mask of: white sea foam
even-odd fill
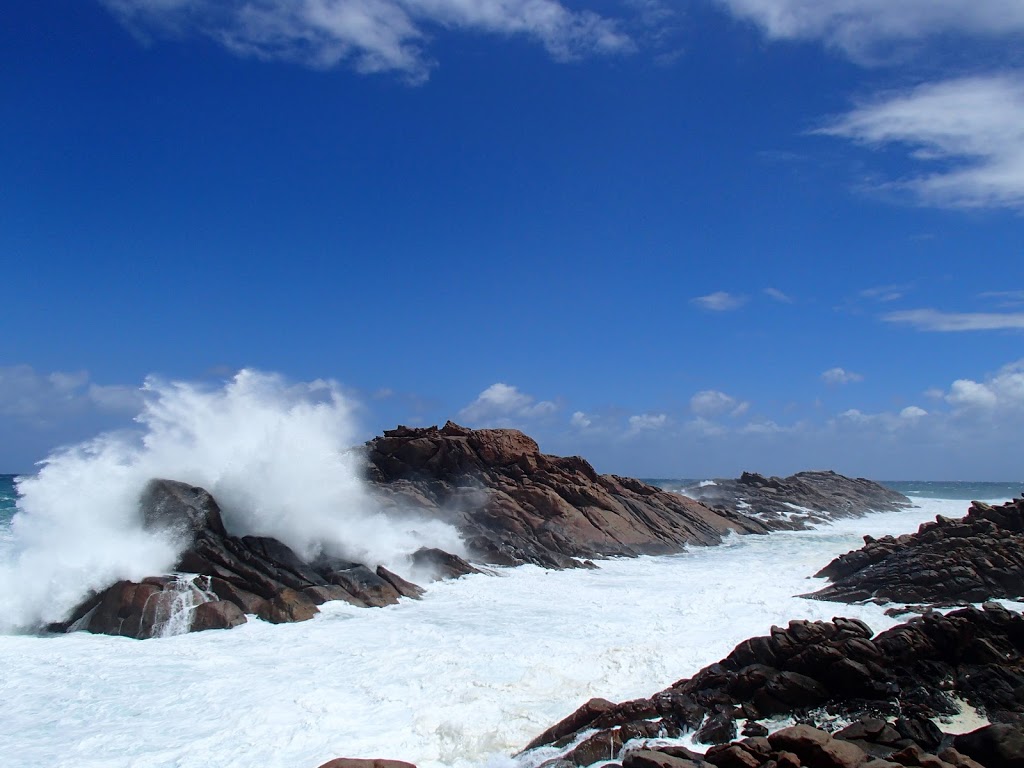
[[[0,737],[6,766],[72,768],[206,768],[313,768],[337,756],[402,758],[425,768],[515,765],[508,756],[593,695],[617,701],[651,694],[723,657],[740,641],[797,618],[829,620],[834,615],[856,616],[879,632],[897,623],[879,606],[847,606],[793,597],[823,587],[824,581],[807,578],[836,555],[862,545],[860,536],[909,533],[938,513],[961,517],[968,503],[921,499],[915,509],[844,520],[815,530],[729,538],[722,547],[697,548],[677,556],[602,561],[600,570],[546,571],[531,566],[432,585],[425,598],[382,609],[360,609],[332,602],[311,622],[273,626],[254,619],[239,628],[144,641],[78,634],[50,638],[0,636],[4,673],[0,678]]]
[[[7,631],[63,618],[90,590],[104,587],[119,579],[136,579],[168,572],[177,558],[174,541],[143,529],[136,502],[147,481],[158,476],[206,487],[221,504],[228,530],[238,535],[250,534],[275,536],[306,558],[323,551],[369,564],[384,564],[402,572],[406,556],[425,544],[459,552],[462,545],[456,530],[440,522],[384,514],[368,494],[361,479],[360,456],[349,447],[358,442],[351,404],[333,381],[291,384],[279,377],[245,369],[219,389],[151,379],[144,386],[145,406],[138,418],[140,433],[112,433],[61,451],[46,460],[37,475],[22,480],[7,561],[0,569],[0,629]]]

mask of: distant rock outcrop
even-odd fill
[[[810,596],[819,599],[850,603],[869,599],[913,603],[977,602],[997,598],[1019,598],[1024,595],[1024,498],[997,506],[975,501],[964,518],[955,519],[939,516],[936,521],[923,524],[916,533],[897,537],[865,538],[865,546],[836,558],[816,575],[829,578],[833,583]]]
[[[912,502],[904,495],[864,478],[850,478],[831,471],[804,471],[785,478],[763,476],[756,473],[744,472],[739,479],[718,479],[688,486],[683,489],[684,494],[701,501],[715,509],[746,515],[762,521],[772,529],[803,529],[812,524],[845,517],[856,517],[872,512],[893,511],[911,506]]]
[[[541,453],[537,443],[516,429],[468,429],[449,422],[442,429],[398,427],[367,443],[368,475],[382,496],[394,504],[443,519],[460,529],[474,560],[506,566],[527,563],[554,568],[581,567],[588,558],[604,556],[675,553],[689,544],[716,545],[727,532],[764,533],[768,528],[740,513],[712,510],[703,504],[634,479],[599,474],[581,457],[557,457]]]
[[[968,754],[1020,750],[1020,742],[1005,735],[1024,726],[1024,617],[991,602],[981,610],[973,608],[916,618],[877,636],[860,620],[837,618],[830,622],[791,621],[786,629],[774,627],[770,635],[742,641],[728,656],[650,698],[616,704],[594,699],[531,742],[525,750],[548,746],[563,750],[550,766],[586,766],[603,759],[623,758],[623,765],[637,764],[622,748],[634,738],[674,738],[693,730],[697,742],[723,745],[737,738],[740,722],[749,738],[731,746],[711,748],[706,755],[676,753],[677,747],[665,748],[668,757],[727,768],[734,766],[859,766],[874,758],[893,761],[898,765],[943,766],[923,759],[951,741],[931,719],[958,714],[964,700],[992,721],[1009,726],[973,740],[964,739],[955,746]],[[802,723],[827,729],[837,718],[853,724],[834,735],[787,729],[763,740],[768,731],[758,720],[790,715]],[[794,752],[788,763],[769,752]],[[1010,763],[990,763],[991,768]]]

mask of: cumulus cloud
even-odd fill
[[[651,414],[645,413],[643,414],[630,416],[628,420],[630,434],[637,434],[642,432],[659,430],[665,427],[668,423],[668,415],[663,413],[657,414]]]
[[[574,412],[570,418],[570,425],[578,429],[585,429],[591,426],[593,422],[592,418],[583,412],[581,411]]]
[[[835,385],[853,383],[862,381],[864,377],[861,374],[846,370],[840,367],[834,367],[824,371],[821,375],[821,379],[829,384]]]
[[[862,104],[819,129],[818,133],[847,139],[873,147],[897,146],[905,148],[912,160],[935,169],[912,177],[885,183],[888,189],[910,192],[921,204],[957,208],[1003,207],[1024,210],[1024,77],[1016,73],[966,77],[919,85],[912,88],[888,93]],[[1020,13],[1024,16],[1024,5],[1017,3]]]
[[[945,398],[948,403],[959,409],[993,412],[1024,411],[1024,360],[1006,366],[982,382],[966,379],[955,380]]]
[[[704,309],[714,311],[730,311],[740,308],[746,301],[746,297],[722,291],[718,291],[707,295],[693,298],[690,302]]]
[[[897,0],[717,0],[737,18],[752,22],[769,38],[784,40],[808,40],[819,41],[859,61],[870,62],[882,47],[902,43],[914,43],[936,35],[955,34],[994,38],[1024,34],[1024,6],[1016,0]]]
[[[516,387],[501,383],[495,383],[481,392],[478,398],[457,413],[460,421],[472,426],[508,426],[513,424],[545,417],[555,412],[557,408],[555,403],[548,401],[537,401],[531,396],[521,392]]]
[[[181,37],[191,35],[209,38],[238,55],[268,60],[287,60],[318,68],[331,68],[345,61],[361,72],[403,72],[411,81],[423,81],[433,65],[425,49],[432,31],[446,29],[525,37],[541,43],[556,60],[565,61],[586,55],[628,52],[635,46],[618,21],[589,10],[570,10],[556,0],[100,0],[127,27],[141,36]]]
[[[929,308],[894,312],[883,315],[882,319],[887,322],[908,325],[920,331],[939,332],[954,332],[1000,330],[1024,330],[1024,313],[966,313],[944,312]]]
[[[8,417],[33,426],[49,426],[68,418],[97,412],[118,415],[133,415],[139,412],[142,404],[141,389],[115,385],[99,385],[90,381],[90,375],[86,371],[42,373],[27,365],[0,367],[0,416]]]
[[[742,402],[723,392],[715,390],[704,390],[692,395],[690,402],[690,407],[694,414],[700,417],[707,418],[718,416],[728,413],[734,416],[743,415],[749,408],[749,402]]]
[[[910,406],[903,408],[900,412],[900,417],[904,419],[915,420],[928,415],[927,411],[917,406]]]

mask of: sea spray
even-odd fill
[[[226,526],[231,534],[275,536],[306,559],[324,553],[403,571],[409,554],[424,545],[461,553],[463,544],[454,528],[439,521],[384,513],[362,481],[362,455],[351,447],[358,441],[352,403],[333,381],[290,383],[276,375],[243,369],[220,389],[150,378],[143,388],[144,402],[137,431],[111,433],[57,452],[41,463],[39,474],[19,480],[18,512],[12,523],[14,558],[0,568],[0,630],[25,629],[61,619],[87,595],[120,579],[137,579],[169,572],[176,560],[178,544],[162,533],[144,530],[137,502],[146,483],[157,476],[207,488],[220,504]]]

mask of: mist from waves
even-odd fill
[[[350,446],[358,444],[353,404],[333,381],[290,383],[278,375],[244,369],[219,388],[149,378],[143,388],[144,404],[137,431],[103,434],[87,442],[59,450],[42,462],[38,474],[18,479],[17,507],[0,565],[0,632],[22,631],[64,618],[90,591],[101,589],[121,579],[138,579],[171,571],[178,556],[177,545],[167,534],[144,530],[137,502],[146,483],[156,476],[207,488],[219,502],[227,529],[233,534],[275,536],[307,560],[322,553],[407,571],[407,556],[424,545],[461,553],[464,547],[455,528],[439,521],[382,512],[362,479],[362,454]]]

